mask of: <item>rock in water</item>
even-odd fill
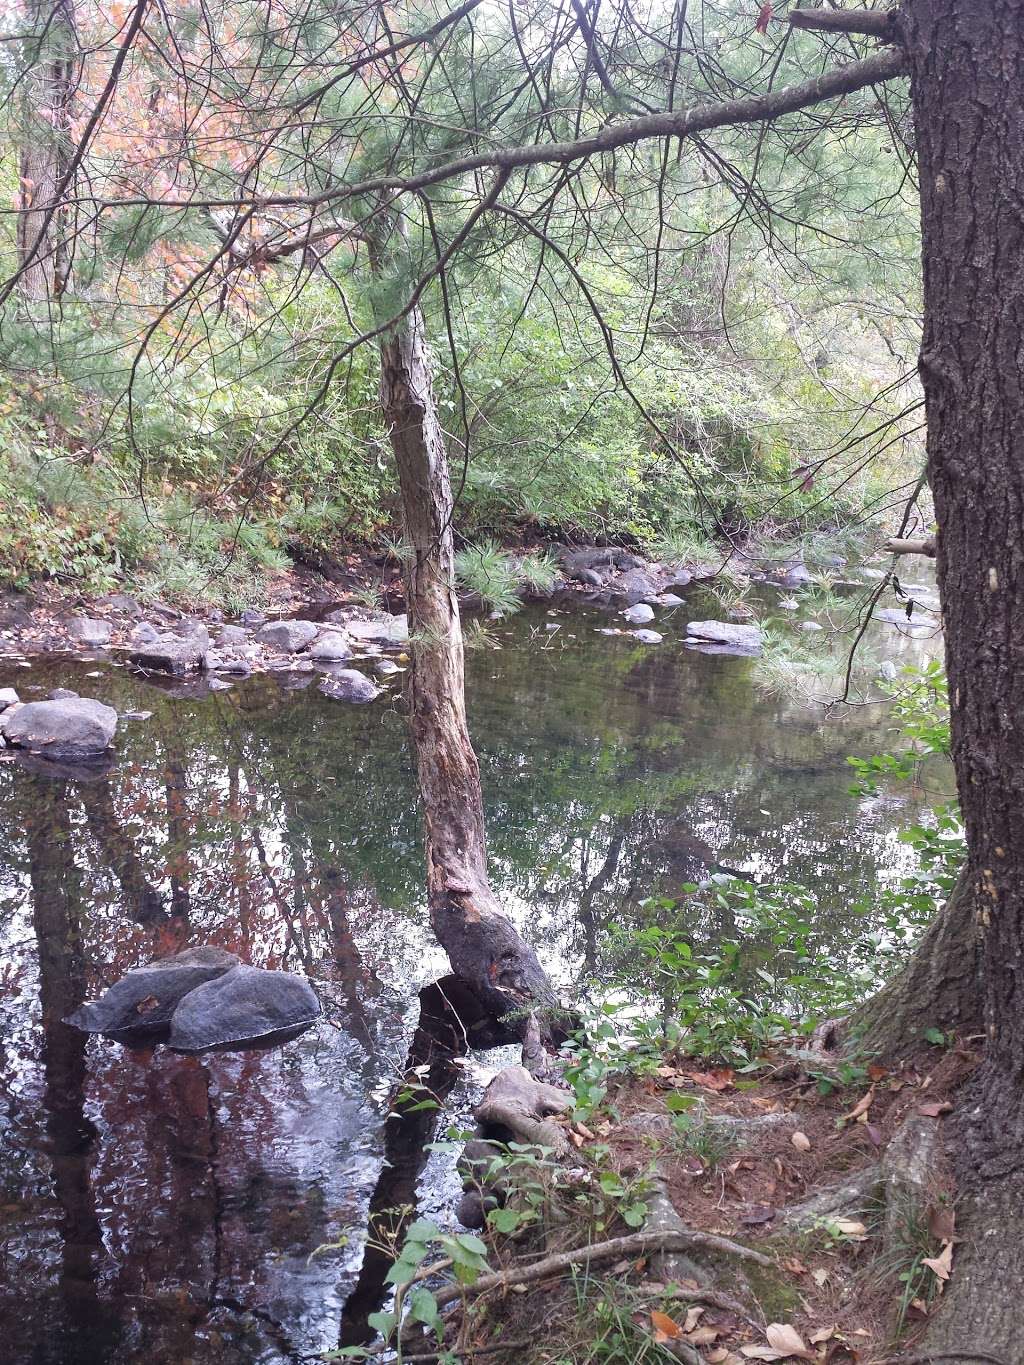
[[[81,761],[102,757],[111,745],[117,726],[117,714],[114,709],[95,700],[74,696],[67,699],[29,703],[4,711],[0,718],[0,731],[11,746],[39,751],[46,758],[61,761]]]
[[[319,690],[332,699],[358,703],[372,702],[381,692],[368,677],[357,670],[351,669],[344,669],[333,673],[319,684]]]
[[[631,623],[635,625],[645,625],[654,619],[655,614],[652,608],[644,603],[638,603],[623,611],[622,615]]]
[[[395,615],[369,621],[350,619],[346,624],[347,635],[362,643],[376,643],[388,648],[408,642],[409,635],[407,615]]]
[[[257,637],[260,642],[272,648],[283,652],[294,653],[306,647],[317,636],[319,628],[315,623],[305,620],[279,620],[263,625],[257,633]]]
[[[351,655],[351,649],[343,635],[337,631],[332,631],[324,634],[311,645],[309,652],[311,658],[318,661],[327,662],[333,662],[347,660]]]
[[[688,622],[686,644],[692,647],[709,647],[718,651],[748,654],[761,653],[763,638],[760,626],[710,620]]]
[[[322,1010],[317,995],[305,979],[290,973],[238,965],[214,980],[199,986],[184,997],[173,1013],[167,1046],[184,1051],[196,1051],[257,1040],[307,1027],[319,1017]]]
[[[188,993],[222,975],[238,965],[238,957],[217,947],[199,946],[131,970],[96,1002],[84,1005],[64,1021],[88,1032],[115,1033],[126,1031],[162,1029],[167,1026],[176,1007]]]
[[[6,708],[20,703],[20,699],[16,690],[10,687],[0,688],[0,708]]]
[[[151,642],[143,643],[129,654],[129,661],[142,669],[167,673],[177,677],[202,670],[205,666],[205,646],[200,639],[186,639],[170,636],[162,636]]]
[[[656,631],[645,629],[637,629],[629,632],[630,635],[641,643],[650,645],[662,643],[664,636]]]

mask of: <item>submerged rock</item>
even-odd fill
[[[303,620],[281,620],[268,623],[260,628],[256,636],[262,643],[272,648],[289,653],[294,653],[306,647],[317,636],[319,628],[314,622]]]
[[[165,1028],[179,1003],[189,992],[237,967],[239,960],[235,955],[215,947],[201,945],[131,970],[96,1002],[84,1005],[64,1021],[87,1032],[114,1033]]]
[[[644,644],[657,644],[663,641],[663,635],[656,631],[645,629],[639,629],[628,632],[633,638]]]
[[[118,716],[114,709],[95,700],[74,696],[63,700],[35,702],[8,708],[0,716],[0,730],[8,743],[14,747],[37,751],[48,759],[59,761],[86,761],[103,756],[111,745],[116,729]]]
[[[688,623],[686,644],[690,646],[712,646],[723,652],[750,654],[760,653],[764,640],[759,626],[712,620],[708,621],[695,621]]]
[[[237,965],[213,980],[198,986],[183,997],[172,1015],[168,1046],[187,1052],[259,1040],[308,1027],[319,1017],[321,1010],[319,999],[306,979],[287,972],[266,970],[243,965]]]
[[[319,685],[319,690],[332,699],[358,703],[368,703],[380,695],[380,691],[367,676],[355,669],[342,669],[323,679]]]

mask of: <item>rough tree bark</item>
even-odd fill
[[[945,1305],[929,1342],[935,1349],[986,1350],[1018,1360],[1024,1278],[1018,1230],[1024,1180],[1024,739],[1024,279],[1024,0],[905,0],[898,23],[909,58],[921,184],[925,325],[920,360],[928,417],[928,470],[938,521],[937,572],[944,613],[953,755],[969,850],[968,876],[981,957],[986,1044],[985,1057],[957,1144],[963,1202],[961,1224],[965,1237]]]
[[[59,298],[66,286],[70,267],[68,209],[65,204],[52,211],[55,194],[68,169],[72,143],[71,124],[77,65],[73,0],[58,0],[54,3],[34,3],[29,10],[31,29],[25,45],[31,66],[23,82],[23,127],[19,161],[21,211],[17,218],[17,241],[21,292],[26,301],[45,302]]]
[[[381,400],[399,478],[407,553],[405,578],[412,664],[406,685],[410,727],[425,818],[428,902],[432,927],[457,976],[463,979],[495,1016],[556,1004],[554,993],[532,947],[525,942],[501,908],[488,881],[484,811],[478,762],[470,740],[465,709],[463,637],[456,595],[452,527],[453,502],[447,455],[434,397],[423,316],[417,306],[381,343]]]

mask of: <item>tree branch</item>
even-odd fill
[[[934,559],[936,555],[936,544],[935,537],[930,537],[923,539],[907,539],[896,537],[887,541],[884,548],[887,552],[898,555],[920,555]]]
[[[794,28],[832,33],[859,33],[892,42],[894,35],[894,11],[861,9],[793,9],[787,16],[790,23]]]

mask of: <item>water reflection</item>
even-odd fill
[[[455,1179],[423,1154],[435,1116],[405,1126],[387,1118],[386,1098],[412,1065],[428,1065],[430,1083],[457,1116],[471,1097],[430,1037],[416,1032],[418,988],[445,968],[424,927],[420,841],[411,764],[397,699],[355,709],[263,677],[210,696],[174,696],[115,668],[71,664],[7,676],[28,699],[59,683],[152,718],[122,723],[114,768],[87,781],[28,773],[12,761],[0,765],[0,1091],[0,1304],[7,1359],[22,1362],[273,1362],[307,1358],[364,1332],[381,1267],[362,1251],[368,1213],[382,1222],[396,1203],[440,1208]],[[653,893],[670,895],[717,867],[811,881],[824,893],[826,927],[843,934],[846,890],[893,876],[902,862],[895,831],[909,816],[897,803],[853,803],[844,756],[877,748],[879,717],[868,707],[833,723],[802,703],[764,697],[751,683],[751,661],[690,654],[669,641],[655,650],[595,634],[596,620],[567,616],[553,641],[541,613],[497,629],[501,649],[471,652],[471,718],[483,768],[496,887],[563,981],[599,970],[603,927],[641,918],[640,901]],[[217,944],[255,965],[307,973],[326,1006],[320,1025],[278,1051],[183,1057],[88,1039],[59,1021],[135,965],[197,943]],[[717,909],[692,925],[697,941],[730,931]]]

